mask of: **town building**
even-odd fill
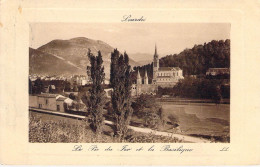
[[[206,75],[210,75],[214,76],[221,75],[225,75],[223,74],[229,75],[230,73],[230,69],[228,68],[209,68],[206,73]]]
[[[83,75],[73,75],[70,80],[70,81],[72,85],[75,84],[83,86],[89,82],[88,79],[88,77]]]
[[[64,106],[68,107],[72,105],[73,100],[71,99],[58,94],[53,94],[43,93],[45,94],[41,94],[34,96],[29,96],[29,107],[37,108],[42,109],[48,110],[55,111],[65,112],[67,108],[64,108]]]
[[[159,56],[157,52],[157,48],[155,45],[155,51],[153,61],[153,75],[152,82],[150,85],[148,81],[147,71],[145,71],[144,80],[144,82],[142,82],[142,79],[140,75],[139,71],[137,71],[137,77],[136,84],[133,84],[132,86],[132,90],[131,95],[134,96],[138,96],[142,94],[147,94],[151,95],[156,94],[157,91],[159,86],[162,87],[173,87],[180,79],[184,79],[182,70],[178,67],[160,67],[159,62]]]

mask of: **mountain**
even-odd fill
[[[62,75],[60,74],[68,75],[72,73],[83,74],[84,71],[81,69],[69,63],[65,60],[52,55],[35,49],[29,48],[29,74],[33,74],[50,75]]]
[[[131,53],[133,54],[129,54],[129,57],[133,59],[141,66],[143,65],[152,63],[153,59],[153,55],[148,53]]]
[[[89,39],[84,37],[76,37],[78,38],[73,38],[69,40],[54,40],[36,49],[38,52],[35,51],[35,53],[39,53],[43,59],[41,63],[45,62],[46,67],[46,71],[51,72],[51,70],[47,69],[52,65],[47,65],[45,58],[43,58],[43,55],[47,55],[48,59],[51,56],[53,60],[55,56],[57,61],[57,59],[62,60],[64,61],[59,61],[59,63],[65,63],[67,68],[68,63],[70,66],[68,67],[73,68],[74,66],[74,70],[71,71],[71,74],[77,74],[86,73],[86,68],[89,63],[87,56],[88,49],[90,49],[93,54],[96,55],[99,50],[101,51],[103,58],[106,76],[106,78],[109,78],[110,74],[110,59],[111,53],[114,49],[113,47],[102,41],[98,40]],[[134,61],[135,60],[130,59],[129,61],[131,66],[135,66],[140,65]],[[63,70],[56,67],[58,71],[57,70],[58,73],[69,72],[69,71]],[[32,73],[35,70],[31,69],[30,69]],[[38,61],[35,63],[39,63]]]

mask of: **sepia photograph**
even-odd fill
[[[244,1],[202,1],[193,0],[184,2],[176,0],[154,1],[90,1],[48,0],[36,3],[29,0],[18,0],[12,1],[0,0],[0,122],[0,163],[8,165],[52,165],[149,166],[181,166],[256,165],[260,164],[259,149],[260,134],[257,129],[260,125],[259,118],[260,80],[257,76],[260,72],[259,64],[260,60],[258,38],[260,36],[258,27],[260,0]]]
[[[231,41],[230,35],[231,23],[112,23],[40,23],[35,22],[29,24],[29,74],[28,78],[29,108],[28,114],[29,120],[29,130],[28,134],[30,143],[230,143],[230,75],[230,45]]]

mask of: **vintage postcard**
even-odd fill
[[[253,49],[257,40],[248,37],[258,30],[253,28],[252,21],[256,21],[260,5],[259,1],[243,2],[234,6],[232,1],[228,1],[223,4],[216,2],[206,2],[201,6],[202,1],[194,1],[181,4],[174,1],[156,2],[150,4],[142,3],[138,5],[133,2],[127,4],[120,2],[116,4],[105,2],[101,4],[92,2],[62,3],[34,3],[27,1],[8,2],[1,1],[1,73],[3,80],[1,87],[1,143],[0,159],[2,164],[67,165],[254,165],[259,164],[259,137],[257,115],[259,116],[259,94],[259,82],[256,65],[260,58],[255,58]]]

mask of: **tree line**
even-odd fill
[[[230,98],[230,88],[229,84],[225,84],[225,80],[213,79],[199,78],[185,77],[185,79],[179,81],[174,87],[168,88],[163,88],[159,87],[158,90],[157,96],[168,95],[178,97],[190,98],[203,99],[211,99],[218,103],[224,98]]]
[[[194,47],[190,49],[186,49],[178,54],[173,54],[167,55],[159,60],[160,67],[179,67],[183,70],[183,74],[186,75],[205,75],[206,71],[210,68],[229,68],[230,66],[230,40],[226,38],[225,42],[224,40],[212,40],[211,42],[205,43],[202,45],[194,45]],[[138,69],[142,74],[146,70],[147,70],[149,78],[152,78],[152,71],[153,63],[142,66],[138,66],[134,67],[134,70]]]
[[[131,85],[130,72],[131,68],[129,64],[129,58],[126,53],[120,54],[116,48],[111,54],[110,85],[113,90],[111,95],[112,111],[112,116],[114,119],[114,137],[119,141],[123,141],[126,136],[128,130],[128,126],[133,112],[131,105]],[[90,114],[90,126],[96,134],[97,141],[99,140],[103,131],[104,123],[104,108],[106,104],[105,101],[104,83],[105,76],[103,62],[101,52],[99,51],[97,56],[93,55],[89,49],[88,56],[91,66],[90,70],[91,74],[92,86],[90,90],[90,95],[87,99],[88,110]]]

